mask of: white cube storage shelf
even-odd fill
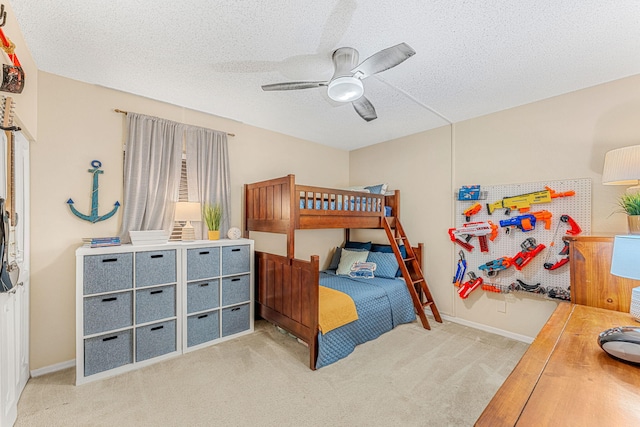
[[[214,241],[175,242],[144,246],[128,245],[100,248],[79,248],[76,252],[76,384],[81,384],[132,370],[175,356],[252,332],[254,328],[253,276],[254,244],[250,239],[224,240]]]

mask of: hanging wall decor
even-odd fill
[[[115,202],[114,207],[111,211],[103,215],[98,215],[98,175],[105,173],[100,169],[102,165],[100,161],[94,159],[91,163],[92,168],[87,171],[93,175],[93,179],[91,201],[91,213],[88,215],[80,213],[73,205],[74,201],[70,198],[67,203],[72,213],[81,219],[94,223],[105,220],[113,216],[118,209],[120,205],[118,201]]]
[[[24,71],[19,60],[15,52],[15,44],[6,36],[1,28],[0,29],[0,48],[2,48],[8,56],[12,64],[2,64],[2,74],[0,80],[0,91],[10,92],[11,93],[21,93],[24,88],[25,76]],[[6,12],[4,9],[4,4],[0,4],[0,28],[6,24]]]

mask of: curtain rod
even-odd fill
[[[128,114],[128,112],[120,109],[115,108],[117,109],[114,109],[115,112],[120,113],[126,115]],[[235,134],[233,133],[225,133],[228,135],[226,136],[235,137]]]

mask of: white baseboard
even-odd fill
[[[44,375],[62,370],[76,366],[75,359],[67,361],[37,369],[29,371],[32,378],[38,377]]]
[[[535,339],[524,335],[518,334],[500,329],[474,322],[463,319],[442,314],[441,316],[443,320],[445,320],[474,328],[512,339],[529,344],[531,344]]]

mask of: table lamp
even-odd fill
[[[605,185],[618,185],[635,186],[629,188],[632,190],[640,190],[639,181],[640,183],[640,145],[636,145],[612,150],[606,153],[605,158],[602,177],[602,183]]]
[[[175,212],[175,221],[186,221],[186,223],[182,229],[182,235],[181,237],[182,241],[191,241],[195,240],[195,231],[191,221],[201,221],[201,206],[199,202],[177,202]]]
[[[614,237],[614,244],[612,256],[611,268],[610,272],[614,275],[626,278],[640,281],[640,235],[620,235]],[[636,321],[640,321],[640,286],[632,290],[630,313]]]

